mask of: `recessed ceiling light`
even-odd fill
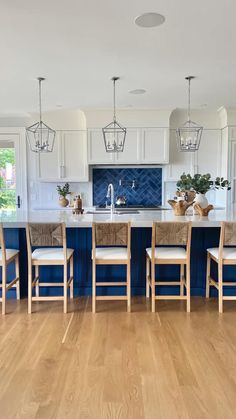
[[[162,15],[157,13],[149,12],[150,13],[145,13],[135,18],[135,24],[141,27],[148,28],[159,26],[165,22],[165,17]]]
[[[135,89],[128,92],[131,94],[142,94],[146,93],[146,90],[144,89]]]

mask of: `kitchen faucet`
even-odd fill
[[[112,183],[111,182],[108,186],[107,193],[106,197],[111,199],[110,211],[111,215],[113,215],[115,207],[114,202],[114,187]]]

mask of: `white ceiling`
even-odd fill
[[[235,49],[236,33],[235,26],[236,0],[45,0],[0,0],[0,51],[1,55],[0,76],[0,113],[31,112],[37,110],[37,86],[36,77],[43,76],[47,78],[43,86],[43,109],[56,109],[58,104],[65,108],[109,108],[112,102],[112,86],[109,78],[117,74],[122,79],[118,82],[117,101],[119,107],[148,108],[165,108],[186,107],[186,83],[184,79],[186,75],[196,75],[197,79],[192,84],[192,106],[199,107],[204,104],[216,108],[222,105],[236,106],[236,56]],[[145,29],[134,25],[134,17],[145,12],[157,12],[165,15],[166,21],[161,27]],[[127,92],[138,88],[146,89],[148,93],[141,95],[132,95]]]

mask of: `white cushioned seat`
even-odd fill
[[[60,261],[64,259],[64,255],[63,248],[56,248],[50,247],[52,248],[39,248],[34,250],[32,254],[32,259],[35,260],[60,260]],[[73,249],[67,248],[67,260],[70,258],[74,251]]]
[[[97,248],[95,249],[96,255],[96,259],[111,260],[113,259],[118,260],[124,260],[128,258],[128,255],[127,248],[117,247],[105,247],[103,248]],[[93,259],[93,255],[92,253],[92,257]]]
[[[6,249],[6,260],[8,260],[19,253],[19,250],[13,249]],[[2,250],[0,250],[0,261],[2,261]]]
[[[230,247],[232,248],[224,248],[223,251],[223,259],[227,259],[236,260],[236,248],[234,247]],[[219,249],[220,248],[210,248],[206,250],[213,256],[218,259]]]
[[[184,248],[178,247],[156,247],[155,250],[155,259],[183,259],[187,257],[186,251]],[[147,248],[146,251],[149,257],[151,258],[152,250],[152,248]]]

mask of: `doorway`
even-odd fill
[[[27,208],[26,163],[26,149],[25,138],[23,134],[23,130],[19,130],[19,132],[15,132],[11,129],[5,129],[4,132],[1,128],[0,133],[0,209],[14,211],[17,209],[21,209],[26,210]],[[11,131],[8,133],[5,131]]]

